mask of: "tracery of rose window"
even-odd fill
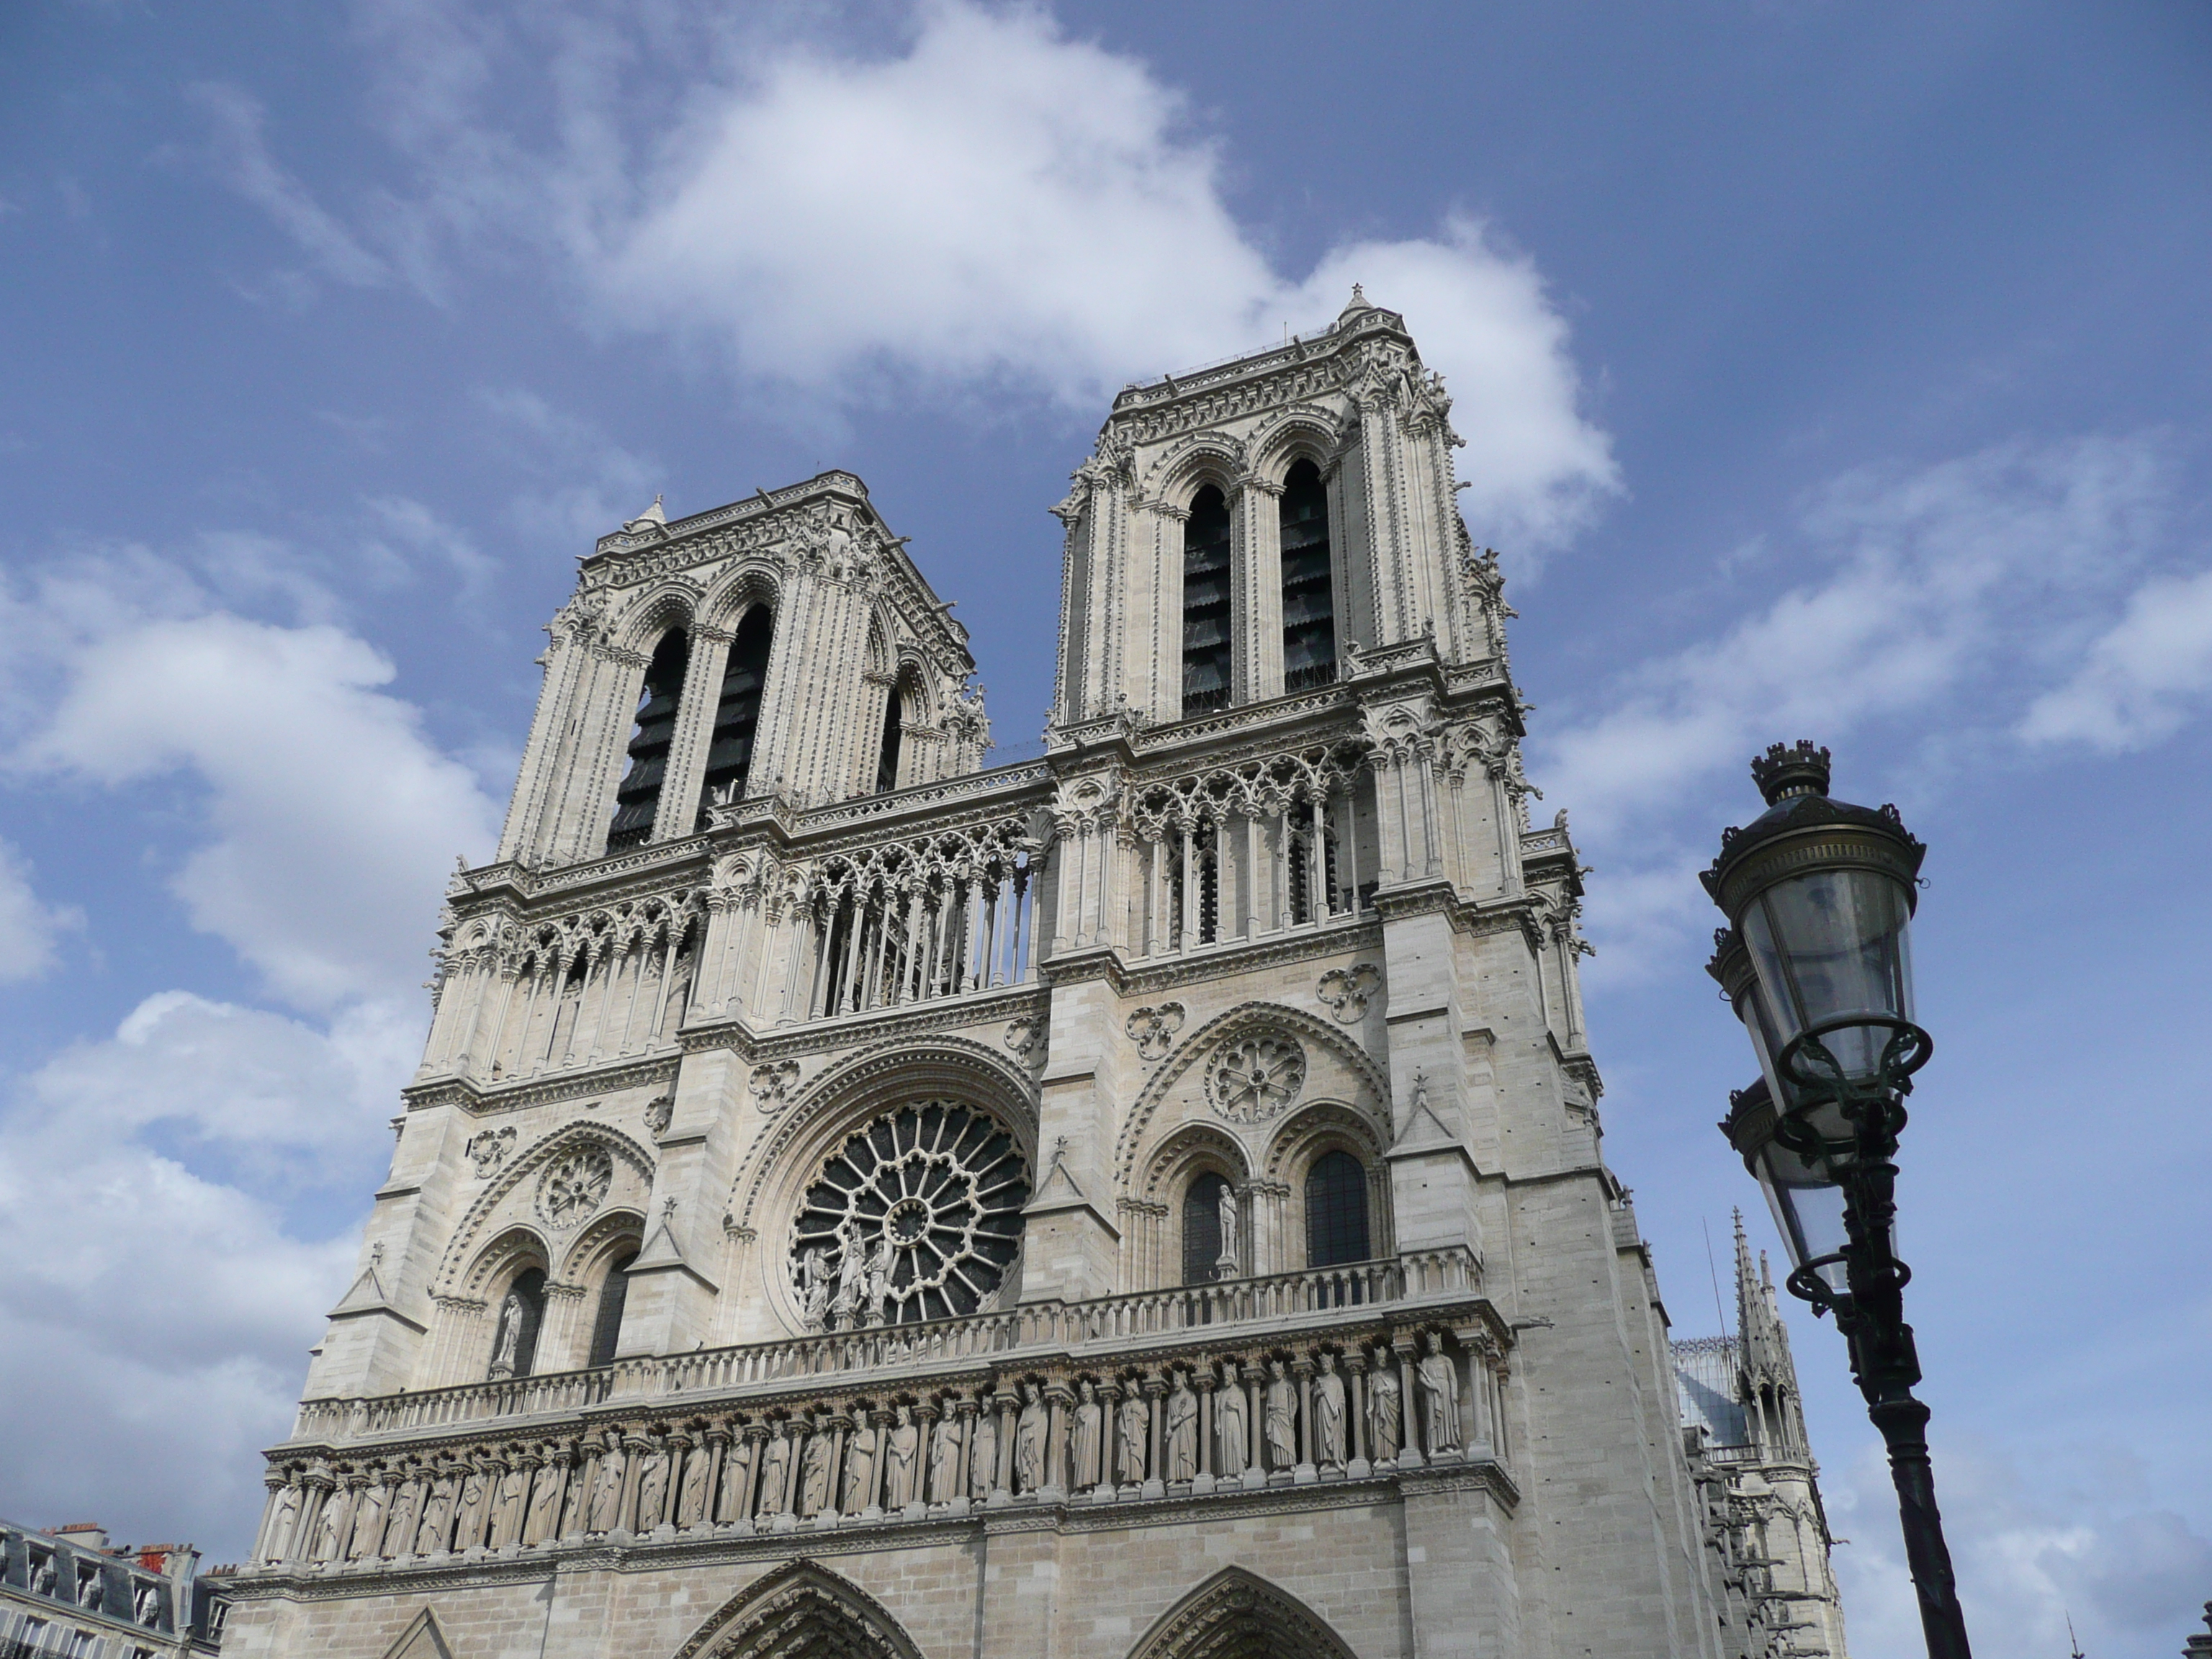
[[[969,1314],[995,1301],[1018,1254],[1023,1207],[1030,1193],[1027,1166],[1012,1136],[988,1115],[957,1102],[934,1100],[908,1104],[876,1119],[832,1155],[805,1195],[793,1230],[788,1264],[808,1328],[816,1330],[852,1329]]]

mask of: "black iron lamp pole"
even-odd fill
[[[1794,1264],[1788,1287],[1820,1312],[1832,1312],[1848,1342],[1852,1371],[1888,1452],[1929,1659],[1972,1659],[1935,1492],[1925,1432],[1929,1410],[1911,1392],[1922,1376],[1901,1297],[1910,1270],[1893,1253],[1895,1158],[1913,1074],[1933,1051],[1929,1036],[1913,1022],[1908,932],[1924,847],[1905,830],[1893,806],[1874,811],[1829,799],[1829,751],[1802,742],[1771,747],[1752,768],[1770,810],[1748,827],[1725,832],[1721,854],[1702,880],[1729,920],[1709,968],[1744,1024],[1759,1061],[1761,1079],[1734,1096],[1723,1131],[1765,1190]]]

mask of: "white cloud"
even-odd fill
[[[259,102],[234,85],[204,82],[187,88],[187,95],[207,116],[210,123],[214,163],[225,183],[265,211],[325,276],[357,288],[380,286],[390,279],[386,263],[368,249],[343,221],[321,206],[307,186],[282,167],[269,151],[264,131],[264,112]]]
[[[1938,1494],[1970,1638],[1979,1652],[2006,1654],[2068,1653],[2068,1618],[2085,1650],[2102,1659],[2167,1659],[2194,1627],[2212,1577],[2212,1542],[2196,1534],[2179,1514],[2144,1505],[2136,1460],[2115,1448],[2053,1448],[2038,1457],[2032,1481],[2000,1448],[1966,1441],[1943,1445],[1937,1453]],[[1873,1655],[1922,1651],[1917,1606],[1903,1558],[1893,1488],[1881,1448],[1869,1445],[1827,1492],[1832,1524],[1851,1541],[1834,1556],[1853,1653]]]
[[[11,1401],[66,1402],[66,1433],[9,1437],[3,1458],[10,1500],[33,1514],[95,1513],[114,1528],[144,1537],[183,1529],[218,1552],[240,1550],[258,1508],[255,1449],[284,1433],[308,1347],[351,1268],[359,1210],[392,1146],[384,1125],[419,1037],[419,1024],[379,1005],[355,1008],[324,1031],[279,1016],[170,991],[148,999],[106,1040],[74,1045],[16,1085],[0,1123],[0,1389]]]
[[[1513,543],[1555,543],[1617,482],[1606,437],[1582,418],[1565,329],[1530,260],[1501,252],[1480,223],[1455,221],[1435,239],[1364,242],[1333,250],[1304,280],[1282,276],[1235,219],[1223,195],[1216,146],[1188,132],[1184,100],[1141,62],[1066,36],[1042,13],[945,3],[925,8],[905,55],[869,61],[793,48],[774,56],[744,83],[698,92],[687,129],[641,188],[645,210],[584,241],[581,252],[611,316],[720,340],[742,373],[842,395],[884,373],[948,382],[1013,382],[1087,410],[1123,382],[1273,342],[1283,324],[1308,331],[1334,318],[1359,280],[1377,302],[1404,311],[1428,362],[1451,380],[1476,511],[1488,533]]]
[[[2094,643],[2081,668],[2064,684],[2036,699],[2021,723],[2021,736],[2033,743],[2084,742],[2106,751],[2141,749],[2168,736],[2185,721],[2212,684],[2212,570],[2188,577],[2163,577],[2152,580],[2132,595],[2123,618]]]
[[[1809,577],[1723,632],[1633,669],[1540,740],[1535,769],[1551,797],[1571,806],[1577,824],[1598,841],[1699,796],[1717,771],[1738,766],[1765,743],[1809,735],[1829,744],[1872,720],[1946,706],[1972,689],[1978,707],[1963,715],[1972,724],[1990,720],[1990,701],[2015,708],[2080,655],[2087,606],[2140,564],[2160,535],[2165,489],[2158,445],[2149,439],[2090,438],[2042,446],[2014,441],[1906,474],[1869,470],[1837,481],[1808,505],[1787,547]]]
[[[60,934],[82,926],[82,913],[70,907],[50,907],[40,902],[33,888],[29,866],[15,848],[0,841],[0,983],[15,982],[39,978],[55,963]]]

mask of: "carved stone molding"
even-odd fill
[[[1131,1014],[1125,1025],[1126,1031],[1137,1046],[1140,1057],[1151,1062],[1163,1059],[1172,1048],[1174,1034],[1181,1029],[1186,1018],[1186,1007],[1179,1002],[1170,1002],[1152,1006],[1139,1007]]]
[[[1208,1068],[1206,1088],[1209,1102],[1221,1116],[1238,1123],[1259,1123],[1277,1116],[1296,1100],[1304,1085],[1308,1067],[1303,1048],[1289,1035],[1261,1033],[1238,1038],[1223,1045]]]
[[[564,1233],[580,1224],[599,1210],[613,1182],[614,1170],[611,1157],[603,1146],[585,1144],[551,1163],[539,1182],[535,1206],[539,1216],[556,1233]]]
[[[1371,998],[1382,986],[1382,975],[1374,964],[1361,963],[1345,969],[1334,969],[1322,975],[1316,987],[1316,996],[1340,1023],[1352,1024],[1364,1017]]]

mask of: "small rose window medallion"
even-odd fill
[[[1260,1122],[1277,1115],[1297,1099],[1306,1079],[1307,1061],[1299,1043],[1285,1036],[1260,1036],[1235,1040],[1224,1047],[1208,1070],[1207,1090],[1211,1103],[1222,1116],[1237,1122]]]

